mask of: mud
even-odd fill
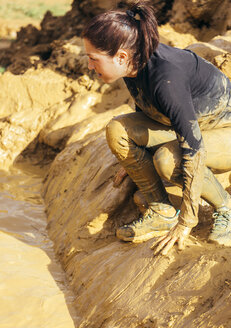
[[[0,261],[1,271],[0,275],[1,279],[0,312],[0,327],[16,327],[20,328],[31,327],[74,327],[75,311],[72,305],[73,304],[74,296],[72,292],[68,290],[64,273],[54,254],[53,245],[48,236],[46,228],[46,217],[44,204],[41,194],[42,179],[45,171],[24,164],[17,168],[12,169],[8,172],[0,171],[0,201],[1,205],[0,216]]]
[[[109,85],[104,84],[87,71],[87,61],[79,35],[84,22],[96,10],[104,10],[108,3],[104,1],[73,1],[71,10],[60,18],[47,13],[40,25],[25,26],[18,32],[16,40],[7,48],[5,43],[0,51],[0,64],[6,71],[0,78],[0,121],[1,137],[0,146],[1,190],[0,194],[1,212],[0,256],[2,281],[0,327],[29,327],[128,328],[196,327],[229,328],[231,320],[231,298],[230,261],[231,249],[208,244],[206,240],[212,223],[212,209],[205,201],[200,202],[199,224],[193,231],[185,250],[180,253],[174,248],[167,257],[154,257],[150,247],[152,241],[136,245],[122,243],[115,238],[115,231],[117,227],[136,218],[139,212],[132,198],[137,188],[127,176],[119,188],[113,188],[113,176],[120,166],[106,144],[105,125],[115,116],[133,111],[134,105],[122,81]],[[188,47],[216,65],[231,79],[231,37],[229,29],[229,1],[222,2],[218,9],[216,1],[175,0],[164,2],[159,0],[158,15],[163,23],[160,28],[161,40],[168,44],[179,47]],[[181,192],[177,187],[166,186],[174,204],[179,207]],[[217,176],[225,188],[230,191],[230,172]]]

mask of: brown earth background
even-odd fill
[[[116,227],[134,220],[139,212],[132,198],[137,189],[128,176],[119,188],[113,188],[113,177],[120,165],[107,147],[104,127],[113,116],[133,111],[134,104],[121,80],[108,86],[87,70],[87,59],[79,36],[85,22],[94,15],[115,6],[126,8],[128,1],[84,0],[69,0],[9,1],[0,0],[0,170],[0,202],[1,206],[0,215],[0,328],[165,328],[231,328],[231,249],[206,243],[206,240],[212,223],[210,206],[201,200],[198,226],[194,229],[185,249],[179,252],[174,248],[167,257],[154,257],[150,247],[152,240],[142,244],[121,243],[115,236]],[[161,42],[181,48],[187,47],[213,63],[231,79],[231,5],[229,0],[153,0],[160,27]],[[172,186],[167,186],[172,202],[178,207],[181,197],[181,190]],[[230,172],[217,176],[224,186],[230,191]]]

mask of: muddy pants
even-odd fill
[[[183,187],[183,178],[181,166],[181,151],[175,133],[172,128],[161,124],[149,118],[141,112],[136,112],[114,117],[107,126],[106,133],[108,144],[111,149],[112,153],[116,156],[131,178],[136,184],[144,196],[149,205],[158,209],[162,209],[169,205],[168,196],[161,179],[165,179],[173,184]],[[219,173],[231,170],[231,127],[226,127],[203,131],[202,132],[205,148],[207,152],[206,166],[203,184],[201,197],[217,209],[228,204],[230,196],[218,181],[212,172]]]

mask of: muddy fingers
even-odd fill
[[[191,229],[180,224],[177,224],[168,234],[162,237],[157,240],[152,244],[151,249],[154,249],[154,255],[160,254],[165,255],[171,250],[175,243],[178,243],[178,249],[180,250],[184,249],[184,244],[190,233]]]
[[[122,166],[117,173],[115,175],[113,181],[113,185],[114,187],[118,187],[123,181],[124,179],[127,175],[127,172],[126,171]]]
[[[155,240],[150,248],[153,250],[154,250],[159,243],[164,239],[166,238],[167,234],[163,236],[162,236],[159,238],[158,238]]]

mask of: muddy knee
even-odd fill
[[[164,147],[160,147],[155,153],[153,157],[153,162],[157,172],[161,178],[170,181],[172,180],[173,173],[176,167],[176,163],[174,160],[174,156],[173,154],[167,147],[163,146]]]
[[[113,154],[115,154],[118,158],[122,160],[127,157],[127,154],[129,150],[128,141],[128,136],[125,128],[117,118],[114,118],[107,124],[106,129],[106,134],[107,142]]]

